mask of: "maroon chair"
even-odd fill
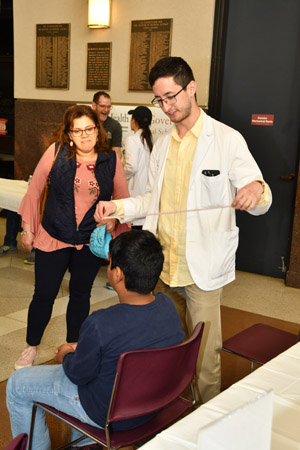
[[[295,344],[299,341],[300,331],[298,336],[288,332],[275,328],[271,326],[259,323],[252,326],[231,337],[223,342],[223,350],[245,358],[251,361],[250,371],[252,372],[254,362],[262,365],[275,357]]]
[[[26,450],[28,438],[28,436],[26,433],[22,433],[17,436],[6,446],[4,450]]]
[[[47,405],[37,402],[33,406],[31,426],[29,441],[29,450],[31,449],[32,437],[36,408],[41,408],[83,433],[85,437],[89,437],[110,450],[125,446],[129,446],[153,436],[170,425],[183,415],[187,410],[195,405],[196,401],[193,385],[198,354],[205,323],[201,322],[196,326],[192,335],[187,341],[175,346],[155,349],[139,350],[125,352],[120,355],[117,366],[115,380],[106,421],[105,429],[100,429],[84,423]],[[158,413],[144,425],[125,431],[116,431],[110,429],[113,422],[137,417],[159,411]],[[180,396],[190,384],[192,400],[186,399]],[[59,448],[64,449],[79,442],[78,440]]]

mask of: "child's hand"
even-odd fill
[[[74,351],[75,351],[78,344],[77,342],[72,342],[74,343],[69,343],[69,345],[71,345]]]
[[[58,347],[55,351],[55,355],[54,359],[56,362],[61,364],[65,355],[68,353],[75,352],[75,351],[77,344],[78,343],[65,343]]]

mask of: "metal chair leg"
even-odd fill
[[[36,412],[37,405],[35,404],[34,403],[32,410],[31,424],[30,428],[29,441],[28,446],[28,450],[31,450],[32,444],[33,433],[35,420]]]

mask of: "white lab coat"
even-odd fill
[[[141,139],[142,129],[139,129],[132,135],[127,138],[125,147],[124,168],[129,191],[131,198],[145,193],[146,188],[149,164],[150,156],[150,151],[145,140],[143,144]],[[144,225],[144,219],[139,219],[132,224],[134,225]]]
[[[239,132],[211,118],[202,111],[204,115],[203,128],[199,137],[195,153],[191,172],[187,205],[187,210],[217,207],[220,208],[187,213],[186,228],[186,260],[192,277],[197,286],[204,290],[213,290],[221,287],[235,279],[235,255],[238,244],[238,229],[236,225],[235,210],[230,207],[238,189],[255,180],[263,180],[261,172],[250,152],[244,139]],[[172,131],[158,139],[151,154],[146,193],[142,196],[124,199],[125,215],[147,215],[143,228],[157,234],[158,215],[150,215],[159,211],[159,203],[165,167]],[[257,206],[248,213],[254,215],[260,215],[266,213],[271,205],[272,199],[270,190],[269,202],[264,206]],[[219,176],[210,177],[203,175],[202,170],[220,170]]]

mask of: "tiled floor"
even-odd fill
[[[286,286],[284,280],[255,274],[237,271],[236,276],[236,280],[224,288],[222,303],[225,306],[274,318],[282,320],[300,323],[300,289],[298,289]]]
[[[0,353],[1,361],[6,363],[0,365],[0,381],[7,379],[9,375],[14,369],[14,363],[25,346],[28,306],[33,294],[34,284],[34,266],[25,265],[23,261],[27,253],[20,250],[17,255],[7,255],[0,258]],[[39,348],[37,363],[42,363],[52,359],[54,350],[62,343],[66,341],[65,313],[68,300],[68,273],[66,275],[55,303],[51,320],[47,327],[41,344]],[[99,272],[93,287],[91,301],[91,311],[108,306],[116,302],[117,298],[115,292],[109,290],[105,288],[106,279],[106,268],[102,268]]]
[[[294,332],[300,322],[300,290],[292,288],[286,286],[283,280],[241,272],[237,272],[236,280],[224,288],[222,304],[222,315],[223,337],[226,338],[233,334],[233,330],[242,329],[258,320],[262,320],[261,315],[268,323],[274,319]],[[34,266],[25,265],[24,260],[28,253],[20,248],[17,254],[0,257],[0,356],[1,360],[0,371],[0,381],[6,380],[13,369],[14,363],[25,345],[26,326],[28,306],[33,293],[34,281]],[[47,328],[40,346],[37,363],[42,363],[52,359],[55,348],[65,340],[65,312],[68,299],[68,273],[63,282],[56,302],[51,320]],[[105,288],[106,276],[106,268],[102,268],[97,277],[92,293],[91,310],[109,306],[117,301],[115,293]],[[5,381],[0,386],[0,398],[2,414],[0,418],[0,449],[10,440],[10,434],[6,409],[3,404],[5,400]],[[0,216],[0,245],[2,244],[5,231],[5,219]],[[244,370],[248,370],[247,365]]]

